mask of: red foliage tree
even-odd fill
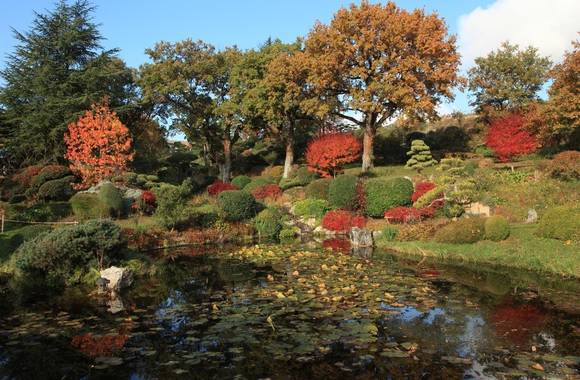
[[[365,226],[366,220],[363,216],[354,215],[350,212],[345,210],[334,210],[326,213],[323,218],[321,223],[322,227],[328,230],[342,232],[349,231],[353,227],[357,227],[361,228]]]
[[[538,140],[525,129],[525,118],[520,114],[512,114],[492,121],[486,140],[486,144],[496,155],[501,162],[507,162],[515,156],[534,152],[538,146]]]
[[[115,112],[110,111],[106,100],[98,104],[93,104],[90,109],[76,122],[70,124],[64,138],[67,148],[65,158],[69,160],[71,169],[81,177],[82,183],[76,186],[80,188],[87,187],[115,174],[125,171],[128,163],[134,158],[131,149],[132,140],[127,127],[120,121]]]
[[[429,191],[435,188],[436,184],[429,182],[418,182],[415,186],[414,192],[411,197],[411,199],[413,203],[417,201],[420,197]]]
[[[215,196],[219,195],[221,192],[226,191],[233,190],[237,190],[237,187],[229,183],[226,183],[220,180],[218,180],[213,183],[207,187],[207,190],[210,195]]]
[[[337,133],[335,132],[318,137],[309,143],[306,152],[306,159],[309,170],[318,173],[324,177],[334,176],[341,171],[343,166],[356,160],[360,157],[362,146],[359,140],[350,133]]]
[[[267,198],[276,199],[282,194],[281,188],[276,184],[269,184],[262,186],[258,187],[252,191],[252,195],[258,200],[262,200]]]

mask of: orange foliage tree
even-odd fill
[[[69,124],[68,130],[65,134],[64,139],[67,146],[65,157],[70,163],[70,168],[82,178],[82,182],[78,187],[87,187],[98,182],[103,179],[126,170],[127,164],[134,158],[131,149],[132,140],[127,127],[120,121],[115,112],[111,111],[106,100],[94,105],[76,122]]]
[[[344,164],[350,163],[356,160],[360,157],[362,146],[358,139],[349,133],[331,133],[320,136],[309,143],[306,153],[306,159],[309,170],[319,173],[324,177],[334,176],[341,171]]]

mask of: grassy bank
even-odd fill
[[[514,225],[510,237],[506,240],[501,242],[483,241],[473,244],[449,244],[420,241],[403,242],[391,241],[382,241],[378,242],[379,247],[396,251],[400,254],[415,257],[428,256],[442,261],[475,265],[479,264],[508,267],[580,279],[580,245],[576,243],[564,242],[558,240],[541,238],[535,235],[536,226],[530,225]]]

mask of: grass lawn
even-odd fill
[[[401,254],[417,257],[426,256],[449,262],[460,263],[493,265],[509,267],[569,277],[580,278],[580,244],[537,237],[534,233],[537,227],[533,225],[512,225],[511,235],[507,240],[500,242],[483,241],[473,244],[448,244],[432,242],[415,241],[411,242],[382,241],[378,243],[380,247],[393,250]]]
[[[153,216],[134,216],[124,219],[118,219],[113,221],[122,228],[127,228],[131,229],[140,228],[148,229],[158,227],[158,219]]]

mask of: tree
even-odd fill
[[[484,57],[475,58],[475,66],[468,71],[468,89],[474,98],[469,104],[475,106],[480,113],[494,111],[499,112],[519,110],[531,102],[538,99],[538,93],[543,85],[548,79],[548,72],[552,62],[546,57],[539,56],[537,49],[530,46],[524,50],[520,50],[519,46],[504,42],[499,49],[490,53]]]
[[[309,143],[306,153],[306,160],[309,170],[319,173],[324,177],[336,176],[345,164],[353,162],[360,157],[361,145],[358,139],[349,133],[331,133],[320,136]]]
[[[423,140],[413,140],[411,144],[411,149],[406,155],[410,157],[406,164],[406,167],[415,169],[419,172],[423,169],[437,164],[437,161],[433,159],[429,146],[427,146]]]
[[[56,162],[62,160],[65,149],[63,136],[69,123],[79,117],[94,102],[105,96],[109,97],[111,107],[120,113],[131,107],[127,100],[131,92],[132,73],[116,55],[117,50],[103,50],[100,45],[102,38],[97,26],[91,19],[94,8],[85,0],[78,0],[70,5],[61,0],[53,11],[42,14],[38,13],[29,31],[23,33],[13,30],[14,36],[18,43],[13,54],[9,55],[4,69],[0,73],[5,83],[0,90],[0,103],[5,107],[5,121],[11,133],[6,143],[6,149],[12,160],[21,165],[42,162]]]
[[[352,5],[347,9],[338,10],[328,26],[318,22],[307,36],[305,50],[309,63],[309,84],[325,106],[318,109],[316,113],[329,112],[351,122],[364,130],[362,170],[367,172],[373,165],[373,142],[377,129],[393,117],[403,113],[412,117],[427,118],[436,116],[435,106],[444,98],[453,99],[452,87],[461,81],[456,72],[460,61],[454,36],[449,36],[445,22],[436,14],[427,14],[422,10],[417,9],[411,12],[398,8],[392,1],[385,4],[371,4],[366,0],[359,5]]]
[[[138,83],[142,89],[145,100],[156,104],[156,113],[165,120],[171,129],[181,131],[193,145],[201,141],[206,163],[213,162],[219,166],[221,179],[228,183],[230,179],[232,147],[239,138],[243,124],[239,116],[239,103],[232,100],[230,88],[232,71],[241,57],[241,52],[234,47],[217,52],[213,46],[200,41],[193,41],[189,39],[174,44],[165,42],[157,43],[153,49],[145,50],[153,62],[141,66]]]
[[[131,153],[131,145],[132,141],[127,127],[121,123],[115,112],[111,111],[106,101],[92,105],[91,110],[87,111],[78,121],[70,124],[64,138],[67,148],[65,156],[70,162],[70,168],[81,177],[82,181],[81,187],[87,187],[113,175],[118,174],[126,169],[127,163],[133,159],[133,153]]]
[[[537,148],[538,144],[536,138],[529,133],[524,127],[524,117],[520,114],[512,114],[495,120],[490,126],[488,134],[486,138],[486,145],[493,150],[496,155],[502,162],[506,162],[515,156],[534,152]]]
[[[553,80],[552,86],[548,89],[549,99],[545,104],[540,103],[532,105],[527,111],[527,127],[533,135],[537,136],[543,145],[561,145],[578,143],[578,135],[580,128],[580,41],[572,41],[573,50],[565,53],[563,62],[555,66],[550,74]],[[578,149],[578,145],[570,147]]]

